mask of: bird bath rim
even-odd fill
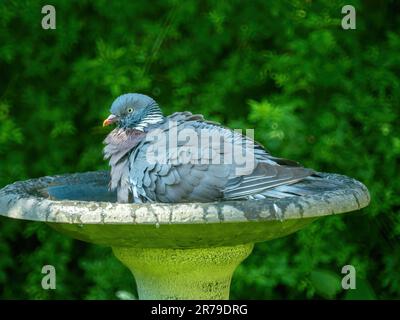
[[[326,173],[320,173],[323,179],[337,182],[340,187],[305,196],[289,197],[280,199],[244,200],[225,201],[202,203],[148,203],[138,204],[132,203],[126,204],[107,201],[94,201],[66,199],[51,199],[53,192],[56,196],[64,191],[56,188],[76,186],[82,188],[75,191],[75,198],[84,193],[87,188],[99,188],[97,192],[103,192],[106,197],[112,197],[111,193],[104,193],[109,177],[109,171],[93,171],[89,172],[49,176],[16,182],[7,186],[0,190],[0,214],[11,218],[54,223],[85,224],[177,224],[256,222],[276,220],[280,221],[294,219],[314,218],[327,215],[343,213],[358,210],[368,205],[370,198],[368,190],[361,182],[343,175]]]

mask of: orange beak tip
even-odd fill
[[[110,125],[116,122],[117,122],[118,118],[117,116],[111,114],[108,118],[103,121],[103,127]]]

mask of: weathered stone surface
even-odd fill
[[[156,248],[150,249],[123,247],[113,247],[113,251],[116,257],[128,267],[135,276],[139,296],[141,300],[157,300],[208,299],[228,299],[231,279],[235,268],[252,252],[253,244],[219,247],[209,248],[175,249]]]
[[[165,204],[161,203],[145,204],[121,204],[115,202],[115,195],[107,191],[109,177],[107,172],[100,171],[38,178],[11,184],[0,190],[0,215],[12,218],[55,223],[76,224],[190,224],[277,220],[279,221],[303,218],[310,218],[353,211],[360,209],[368,205],[370,198],[367,188],[361,183],[344,175],[320,173],[324,179],[333,180],[338,183],[338,187],[330,190],[325,190],[308,196],[294,197],[272,200],[258,200],[200,203]]]

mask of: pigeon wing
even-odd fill
[[[273,157],[259,144],[250,139],[227,128],[222,127],[215,123],[205,121],[201,115],[193,115],[189,112],[174,113],[167,121],[157,128],[159,136],[164,135],[168,141],[164,141],[163,145],[156,147],[153,141],[143,141],[131,156],[129,179],[136,200],[145,201],[173,202],[214,201],[220,199],[245,199],[259,193],[284,185],[290,185],[306,178],[314,173],[312,170],[304,168],[295,162],[289,160]],[[238,163],[226,161],[230,154],[235,157],[235,148],[246,153],[253,152],[254,156],[254,165],[246,171],[238,171]],[[178,134],[185,130],[196,132],[197,138],[196,143],[190,140],[182,140],[170,135],[173,130]],[[158,150],[164,148],[165,154],[162,161],[149,161],[148,152],[152,148]],[[234,147],[222,149],[218,139],[211,139],[211,143],[202,144],[204,139],[209,140],[208,136],[220,135]],[[171,145],[171,139],[177,139],[178,143]]]

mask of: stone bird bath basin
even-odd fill
[[[101,245],[111,246],[116,257],[132,271],[136,280],[140,299],[228,299],[231,279],[234,270],[251,252],[255,242],[266,241],[293,233],[320,217],[357,210],[368,205],[370,199],[367,187],[355,180],[338,174],[321,174],[323,178],[336,183],[335,187],[322,188],[310,196],[293,197],[276,200],[258,200],[205,203],[171,204],[124,204],[116,203],[116,195],[107,191],[109,173],[100,171],[39,178],[11,184],[0,190],[0,215],[11,218],[45,222],[58,231],[79,240]]]

